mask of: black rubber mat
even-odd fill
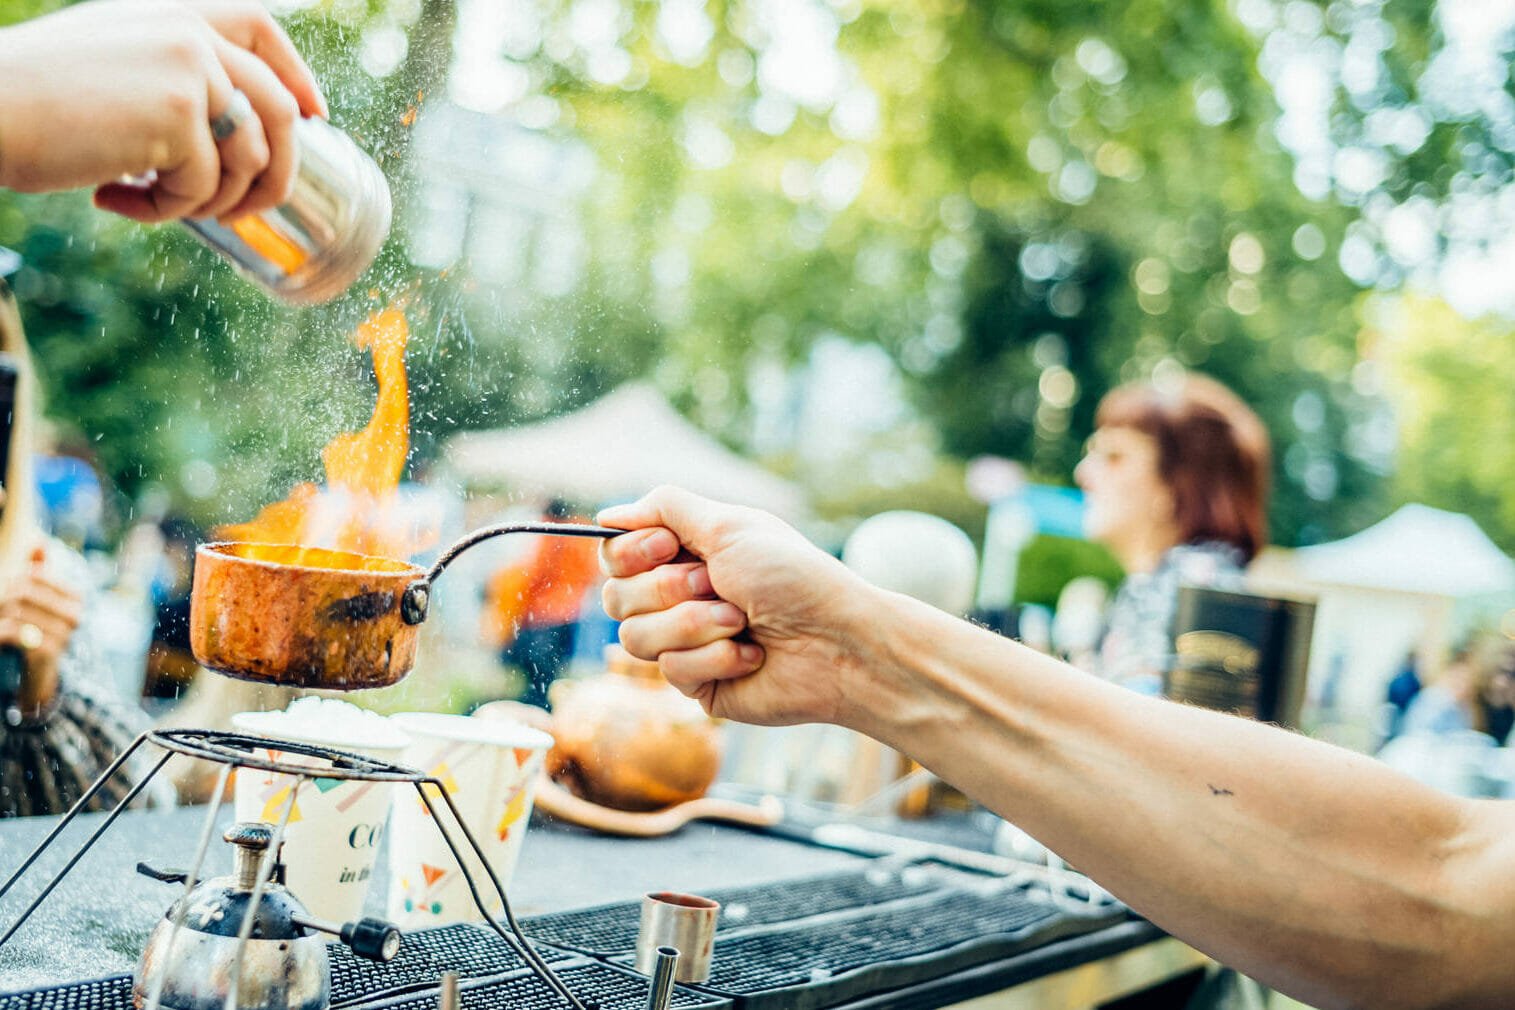
[[[130,975],[119,975],[110,977],[32,990],[0,996],[0,1007],[4,1010],[130,1010],[132,1003]]]
[[[554,970],[571,992],[591,1010],[645,1010],[651,981],[643,976],[609,965],[588,960]],[[459,1010],[567,1010],[567,1002],[534,975],[522,973],[512,976],[461,986]],[[676,986],[671,1005],[676,1008],[730,1008],[730,1001]],[[436,1010],[438,1000],[434,992],[370,1005],[385,1010]]]
[[[1128,918],[1120,907],[1092,913],[1067,910],[1028,890],[935,868],[880,862],[856,871],[711,893],[723,906],[708,982],[675,990],[675,1007],[734,1007],[738,1010],[814,1010],[933,981],[1011,959],[1045,945],[1105,929]],[[462,980],[462,1010],[530,1010],[567,1007],[566,1001],[526,967],[520,955],[491,929],[474,923],[406,933],[399,956],[387,965],[361,960],[339,945],[331,945],[333,1009],[432,1010],[442,971],[456,971]],[[630,970],[639,914],[638,903],[626,902],[523,921],[537,951],[581,1002],[598,1010],[638,1009],[645,1004],[648,980]],[[130,979],[118,976],[0,996],[0,1010],[131,1010]]]
[[[344,1007],[423,987],[435,987],[442,971],[455,971],[463,979],[497,975],[526,967],[520,955],[491,929],[481,925],[462,923],[434,929],[410,931],[404,934],[399,954],[389,963],[378,963],[358,957],[341,944],[330,944],[332,1007]],[[567,960],[574,955],[543,946],[538,953],[548,962]]]
[[[696,988],[733,1000],[742,1010],[809,1010],[932,979],[988,962],[1006,958],[1056,940],[1098,930],[1123,920],[1123,911],[1094,915],[1073,913],[1014,890],[989,892],[954,888],[894,902],[884,907],[817,916],[803,922],[760,927],[716,939],[710,979]]]
[[[649,979],[625,969],[580,958],[553,969],[566,986],[590,1010],[643,1010],[650,985]],[[518,963],[515,970],[460,983],[461,1008],[467,1010],[566,1010],[568,1003],[542,980]],[[102,979],[44,988],[0,996],[0,1010],[132,1010],[131,979],[125,974]],[[436,988],[439,976],[435,974],[406,993],[396,994],[398,979],[381,979],[382,988],[343,1005],[333,999],[333,1006],[385,1008],[389,1010],[435,1010],[438,1000]],[[672,1007],[726,1009],[731,1001],[709,994],[675,986]]]
[[[920,866],[879,863],[866,869],[745,888],[714,891],[704,895],[722,904],[716,935],[763,925],[803,920],[819,914],[886,903],[947,888],[947,879]],[[533,939],[603,958],[634,952],[640,913],[639,903],[623,902],[522,920],[522,929]]]

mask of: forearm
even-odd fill
[[[16,184],[12,177],[13,167],[18,161],[17,149],[20,142],[14,120],[18,113],[15,107],[17,103],[12,100],[0,104],[0,188],[14,188]],[[11,57],[12,37],[17,29],[13,26],[0,27],[0,72],[8,82],[16,71],[16,61]]]
[[[26,58],[27,49],[39,44],[31,25],[23,23],[0,27],[0,74],[6,82],[7,98],[0,106],[0,187],[26,192],[36,192],[48,188],[46,181],[35,176],[34,167],[40,162],[38,124],[62,119],[53,96],[56,90],[45,77],[39,74],[34,60]]]
[[[1515,939],[1515,906],[1499,873],[1494,882],[1504,895],[1466,883],[1489,878],[1484,865],[1506,856],[1489,825],[1506,819],[1502,810],[1454,800],[1405,780],[1369,759],[1267,726],[1132,694],[899,596],[875,600],[871,625],[889,629],[859,667],[875,671],[847,722],[910,754],[1046,844],[1160,925],[1236,968],[1321,1005],[1441,1005],[1467,985],[1498,986],[1475,973],[1494,971]]]

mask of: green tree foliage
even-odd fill
[[[221,483],[195,506],[205,519],[235,517],[317,469],[316,447],[367,411],[366,362],[339,339],[378,300],[407,294],[415,335],[411,360],[419,452],[453,429],[514,421],[582,404],[626,377],[650,372],[701,423],[739,446],[753,437],[748,375],[803,363],[819,340],[839,336],[886,350],[935,448],[960,458],[987,451],[1024,460],[1041,479],[1068,480],[1100,396],[1117,383],[1187,367],[1214,373],[1258,407],[1277,440],[1276,539],[1289,543],[1347,532],[1380,514],[1386,455],[1367,432],[1383,405],[1358,365],[1356,301],[1364,285],[1395,284],[1412,266],[1385,236],[1386,213],[1415,199],[1441,207],[1469,178],[1488,188],[1507,175],[1505,105],[1456,106],[1431,72],[1451,47],[1429,0],[1371,2],[1110,0],[1073,6],[1042,0],[711,0],[534,0],[510,7],[513,28],[489,58],[528,85],[485,120],[588,151],[596,169],[575,207],[586,255],[570,292],[491,284],[464,255],[444,268],[415,268],[407,236],[436,181],[418,167],[412,125],[463,84],[461,52],[487,3],[322,0],[288,21],[332,100],[334,119],[376,154],[395,187],[398,228],[364,288],[319,311],[271,307],[174,227],[149,230],[100,218],[75,197],[28,199],[0,193],[0,238],[29,259],[21,293],[58,416],[90,436],[105,470],[129,492],[152,482],[186,493],[185,463],[213,462]],[[1307,151],[1277,101],[1299,52],[1313,53],[1330,89],[1324,145]],[[0,20],[32,15],[49,2],[0,1]],[[865,487],[837,487],[837,500],[878,498]],[[859,466],[821,476],[836,486],[858,480]]]
[[[1100,546],[1089,541],[1046,535],[1041,535],[1032,540],[1019,557],[1015,593],[1016,601],[1055,608],[1059,595],[1066,584],[1075,576],[1091,576],[1097,578],[1113,591],[1124,576],[1119,564]]]
[[[646,7],[622,37],[647,79],[634,93],[587,87],[569,64],[548,74],[575,111],[576,130],[612,163],[624,205],[664,219],[645,257],[675,248],[692,266],[663,320],[673,338],[664,346],[698,416],[740,439],[739,386],[708,394],[696,377],[711,360],[730,368],[778,354],[801,358],[817,335],[835,333],[881,344],[896,358],[914,400],[952,454],[998,453],[1028,461],[1041,479],[1068,480],[1100,396],[1113,385],[1181,365],[1206,370],[1237,387],[1263,414],[1280,445],[1274,526],[1281,541],[1312,539],[1354,528],[1375,514],[1380,473],[1349,450],[1347,433],[1374,405],[1353,389],[1356,286],[1329,259],[1352,214],[1333,201],[1309,201],[1293,183],[1294,159],[1273,140],[1274,93],[1256,70],[1260,42],[1221,5],[944,3],[837,6],[833,22],[851,83],[812,107],[791,100],[787,127],[765,130],[762,67],[772,42],[747,6],[712,9],[714,36],[704,60],[687,67],[662,54]],[[710,209],[698,232],[680,231],[677,207],[689,198]],[[859,130],[848,118],[861,93],[877,109],[874,124]],[[864,174],[851,198],[831,184],[850,171]],[[650,279],[639,297],[655,304],[660,294]],[[671,164],[665,152],[681,142],[687,157]]]
[[[1393,488],[1396,500],[1416,501],[1471,514],[1506,551],[1515,550],[1515,498],[1510,492],[1515,480],[1515,411],[1511,410],[1511,390],[1515,388],[1515,358],[1510,354],[1515,326],[1499,320],[1468,321],[1439,300],[1418,296],[1376,300],[1370,313],[1372,358],[1381,367],[1397,423],[1398,449]]]

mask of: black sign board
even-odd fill
[[[1292,727],[1297,726],[1304,693],[1315,607],[1312,602],[1190,586],[1180,588],[1173,625],[1174,655],[1165,677],[1164,694],[1172,699]]]

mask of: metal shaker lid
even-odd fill
[[[392,200],[388,183],[378,165],[348,135],[320,119],[301,120],[296,130],[301,144],[300,178],[288,209],[319,220],[333,231],[318,254],[278,285],[280,296],[293,303],[314,304],[329,301],[344,293],[373,262],[388,235],[392,224]]]

